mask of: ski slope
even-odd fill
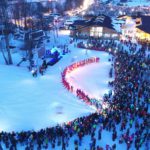
[[[61,73],[65,67],[77,61],[82,60],[89,57],[96,56],[100,57],[100,64],[97,65],[93,64],[79,70],[72,75],[75,80],[75,84],[80,85],[83,89],[89,93],[102,97],[104,93],[110,90],[107,85],[108,79],[109,81],[108,75],[111,64],[108,60],[111,56],[104,52],[98,52],[90,51],[86,52],[86,50],[74,48],[73,44],[70,48],[72,52],[64,56],[57,64],[52,67],[49,67],[44,76],[38,76],[37,78],[33,78],[31,74],[25,67],[21,67],[0,65],[0,122],[0,131],[10,131],[35,130],[39,130],[39,129],[57,125],[65,122],[70,121],[80,116],[87,115],[95,111],[92,107],[87,106],[86,104],[82,102],[74,95],[66,90],[63,86],[61,82]],[[94,75],[94,78],[91,77]]]

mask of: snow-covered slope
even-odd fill
[[[111,66],[107,59],[111,57],[107,53],[101,52],[94,52],[88,51],[88,57],[85,53],[85,50],[74,48],[72,44],[71,50],[74,52],[65,56],[61,60],[61,61],[54,66],[49,68],[44,76],[38,76],[37,78],[33,78],[30,72],[28,72],[26,68],[22,67],[0,65],[0,121],[0,130],[9,131],[17,131],[33,129],[36,130],[50,126],[56,125],[57,123],[61,123],[72,120],[80,116],[87,115],[95,110],[91,108],[84,103],[79,100],[76,96],[66,90],[63,86],[61,82],[61,73],[64,68],[74,62],[90,57],[95,56],[99,56],[101,60],[99,65],[89,66],[80,70],[73,75],[75,82],[84,88],[85,90],[94,94],[96,88],[97,92],[98,96],[102,96],[106,92],[110,90],[107,86],[107,82],[102,83],[104,80],[108,81],[109,79],[107,75]],[[87,75],[82,72],[90,72]],[[94,86],[95,88],[90,88],[90,86]],[[94,74],[94,78],[90,77]],[[90,81],[87,85],[87,81]],[[97,82],[95,82],[95,77],[96,79]],[[105,66],[101,66],[105,64]]]
[[[114,5],[116,5],[120,3],[125,5],[128,6],[150,6],[150,0],[127,0],[125,1],[121,0],[123,1],[119,0],[100,0],[100,2],[106,3],[110,3]]]

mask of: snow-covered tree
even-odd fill
[[[3,30],[2,28],[2,33],[4,36],[5,41],[6,45],[6,50],[7,54],[6,55],[8,56],[5,56],[5,53],[1,50],[3,54],[4,58],[6,64],[9,65],[13,63],[12,60],[11,54],[9,46],[9,36],[11,28],[9,22],[8,9],[8,5],[7,0],[4,0],[0,1],[1,17],[2,23],[4,26]]]

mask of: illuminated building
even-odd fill
[[[136,33],[137,31],[136,35],[137,39],[141,40],[142,41],[150,42],[150,25],[149,27],[150,20],[150,16],[141,16],[140,18],[136,18],[141,20],[140,21],[138,25],[136,27]]]
[[[121,25],[122,31],[122,35],[125,37],[127,37],[131,39],[137,39],[139,41],[146,42],[150,42],[150,30],[149,26],[150,20],[150,16],[148,15],[143,16],[145,15],[135,16],[127,16],[123,15],[125,16],[119,16],[118,19],[126,20],[125,21],[125,23]]]
[[[111,18],[107,16],[103,15],[98,16],[92,17],[87,20],[88,19],[84,20],[76,20],[72,26],[73,30],[72,28],[71,34],[72,36],[76,36],[80,38],[86,38],[90,37],[97,38],[116,39],[120,38],[119,37],[119,35],[113,27]],[[86,17],[87,19],[87,16]]]

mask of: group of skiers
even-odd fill
[[[42,149],[54,149],[59,146],[60,150],[65,150],[69,147],[71,140],[74,140],[74,149],[77,150],[81,149],[84,150],[118,150],[118,144],[126,144],[126,150],[133,149],[139,150],[142,149],[149,150],[150,148],[149,146],[150,136],[149,130],[150,122],[149,123],[150,117],[148,108],[150,101],[150,81],[149,77],[150,69],[150,61],[149,57],[146,57],[145,47],[144,45],[137,51],[135,48],[133,53],[125,51],[124,49],[118,49],[117,53],[113,54],[115,59],[114,62],[115,77],[114,81],[112,85],[114,89],[114,95],[105,95],[104,100],[109,104],[109,108],[102,109],[101,113],[97,112],[93,113],[88,116],[79,117],[74,120],[69,122],[62,125],[58,125],[54,127],[49,127],[36,132],[34,131],[10,132],[12,133],[4,132],[0,132],[0,150],[6,149],[15,150],[20,146],[24,146],[25,150]],[[107,141],[105,146],[101,146],[101,144],[99,144],[103,138],[104,134],[102,133],[107,130],[112,136],[112,140],[114,144],[110,145],[109,140]],[[86,149],[81,148],[83,144],[83,138],[88,135],[90,138],[90,143],[86,142]],[[92,105],[96,106],[98,101],[92,101]],[[80,95],[81,92],[79,88],[76,94]],[[107,44],[111,45],[115,42],[107,43]],[[131,44],[127,42],[125,45]],[[62,76],[66,76],[63,73]]]
[[[47,65],[46,60],[43,60],[43,62],[41,66],[38,67],[40,68],[35,67],[31,69],[32,75],[33,77],[37,77],[38,74],[38,70],[40,74],[43,75],[44,75],[45,70],[47,69]]]

